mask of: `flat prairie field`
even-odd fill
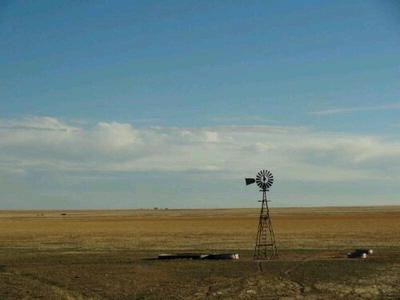
[[[271,216],[279,253],[278,258],[268,261],[254,261],[252,257],[258,221],[258,209],[129,210],[91,211],[0,211],[0,299],[400,299],[400,206],[376,207],[282,208],[271,208]],[[181,252],[214,253],[232,252],[239,253],[240,260],[156,260],[157,254]],[[365,259],[350,259],[346,257],[347,252],[359,248],[373,249],[374,253]]]

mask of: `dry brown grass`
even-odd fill
[[[110,211],[20,211],[16,212],[6,211],[0,212],[0,242],[3,247],[16,248],[90,250],[123,249],[141,250],[176,249],[249,249],[253,247],[257,222],[258,209],[222,209],[218,210],[132,210]],[[271,214],[278,242],[280,248],[329,249],[337,249],[358,246],[391,247],[400,246],[400,207],[370,207],[368,208],[289,208],[273,209]]]

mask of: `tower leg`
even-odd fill
[[[270,259],[278,255],[275,241],[275,237],[270,217],[267,199],[266,191],[263,189],[263,195],[258,227],[255,249],[253,258],[256,260],[263,260]]]

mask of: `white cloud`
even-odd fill
[[[0,120],[0,171],[18,174],[35,170],[120,172],[133,171],[163,171],[182,172],[194,170],[209,172],[223,171],[224,176],[239,177],[252,174],[260,168],[271,168],[280,178],[310,181],[373,180],[392,178],[398,180],[400,168],[400,140],[387,140],[372,136],[346,135],[316,132],[303,128],[276,126],[222,126],[203,128],[135,128],[130,124],[101,122],[91,127],[77,127],[53,118],[28,118],[17,120]]]
[[[28,130],[51,131],[67,131],[76,130],[77,128],[64,124],[55,118],[49,117],[32,117],[28,118],[25,118],[17,120],[14,119],[10,120],[0,120],[0,129],[12,129]]]
[[[343,108],[344,107],[338,108],[333,108],[325,110],[316,111],[310,112],[310,114],[317,115],[329,115],[333,114],[350,113],[354,112],[373,111],[378,111],[387,110],[400,109],[400,103],[393,103],[391,104],[386,104],[374,106],[355,107],[351,107]]]

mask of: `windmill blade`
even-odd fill
[[[273,185],[274,179],[272,173],[268,170],[263,169],[259,171],[256,176],[255,181],[260,188],[264,190],[267,189]]]

